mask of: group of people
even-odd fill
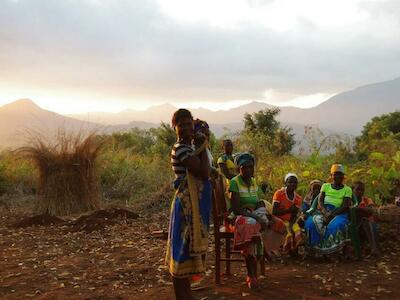
[[[226,230],[233,232],[235,249],[240,250],[245,259],[247,270],[246,282],[249,288],[254,289],[258,287],[256,267],[258,259],[269,259],[286,254],[297,256],[306,252],[326,257],[338,252],[347,257],[351,249],[352,239],[350,226],[354,226],[366,237],[371,247],[371,255],[379,255],[377,228],[373,215],[374,201],[364,196],[365,187],[362,182],[355,182],[352,188],[346,185],[344,167],[340,164],[332,165],[328,182],[313,180],[309,185],[309,191],[304,199],[296,192],[299,180],[295,173],[288,173],[283,179],[284,186],[274,193],[272,201],[268,201],[261,186],[257,184],[254,174],[255,158],[249,153],[240,153],[233,156],[233,144],[231,140],[223,140],[223,155],[218,158],[217,165],[213,167],[213,160],[208,143],[210,132],[206,122],[194,118],[187,109],[180,109],[173,114],[172,123],[178,138],[171,152],[171,162],[175,177],[174,185],[175,195],[171,205],[169,232],[166,259],[173,282],[176,299],[192,299],[190,278],[205,271],[206,254],[208,247],[208,234],[212,201],[213,178],[223,175],[226,186],[228,213],[225,224]],[[355,220],[350,220],[350,209],[356,209]]]

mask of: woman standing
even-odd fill
[[[308,218],[305,226],[307,234],[309,246],[318,253],[325,255],[341,251],[350,240],[348,229],[349,221],[348,216],[348,212],[352,202],[352,189],[348,186],[344,184],[344,167],[340,164],[334,164],[331,168],[331,175],[332,183],[326,183],[322,185],[319,200],[319,213]]]
[[[173,284],[176,297],[179,300],[193,299],[191,291],[189,278],[193,275],[205,272],[205,257],[208,245],[208,232],[211,202],[211,185],[209,179],[209,172],[210,168],[209,161],[206,151],[207,146],[205,137],[202,133],[194,136],[195,145],[200,145],[195,151],[192,145],[194,131],[193,118],[189,110],[180,109],[173,114],[172,125],[176,131],[177,139],[171,152],[171,158],[172,168],[175,174],[175,195],[171,207],[168,241],[167,245],[166,262],[169,267],[169,271],[173,279]]]

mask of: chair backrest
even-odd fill
[[[223,224],[223,220],[227,211],[225,189],[224,181],[225,179],[223,176],[219,175],[215,180],[215,182],[213,188],[213,212],[214,226],[218,226],[218,227]]]

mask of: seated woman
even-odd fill
[[[254,157],[248,153],[242,153],[235,158],[235,163],[239,168],[239,175],[231,179],[229,189],[232,209],[236,217],[233,230],[234,234],[234,249],[241,250],[242,254],[245,258],[247,270],[247,277],[246,282],[249,288],[253,289],[258,286],[256,275],[257,259],[263,256],[263,249],[261,235],[261,231],[266,230],[268,225],[265,219],[258,214],[254,212],[259,206],[260,198],[260,190],[254,178]]]
[[[217,163],[221,173],[229,180],[236,176],[237,172],[236,167],[234,163],[234,159],[232,155],[233,151],[233,144],[231,140],[230,139],[227,139],[223,140],[222,145],[224,153],[218,158]]]
[[[365,191],[365,187],[364,182],[358,181],[353,184],[353,197],[357,206],[356,211],[357,221],[357,225],[359,229],[361,237],[366,237],[368,241],[371,248],[370,256],[380,257],[380,253],[378,241],[378,229],[373,214],[373,208],[376,206],[373,200],[365,196],[364,195]]]
[[[344,167],[340,164],[334,164],[331,168],[331,178],[333,182],[323,184],[321,188],[321,193],[319,197],[319,212],[308,218],[305,225],[307,236],[308,246],[318,254],[326,255],[341,251],[350,241],[348,230],[349,220],[348,213],[352,200],[352,189],[348,186],[344,184]]]
[[[272,214],[280,219],[284,222],[287,232],[283,245],[283,253],[288,253],[293,254],[297,248],[303,240],[300,226],[297,223],[298,215],[302,202],[302,197],[295,192],[297,188],[298,184],[298,179],[297,175],[293,173],[290,173],[285,176],[285,186],[274,193],[273,200],[273,209]]]

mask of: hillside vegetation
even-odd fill
[[[378,117],[365,124],[362,134],[354,140],[348,140],[335,135],[326,136],[317,128],[305,126],[303,138],[307,143],[312,155],[291,155],[290,151],[294,145],[294,138],[289,128],[283,127],[276,120],[277,111],[268,109],[245,117],[245,130],[228,137],[234,140],[235,152],[249,151],[256,155],[256,177],[259,182],[267,182],[269,186],[268,194],[270,197],[273,190],[282,186],[284,175],[288,172],[296,172],[300,178],[299,192],[305,195],[309,181],[316,179],[327,180],[329,168],[332,163],[340,162],[346,166],[348,183],[362,179],[367,185],[367,194],[380,203],[393,201],[394,185],[395,181],[400,178],[400,127],[398,122],[400,113],[396,112]],[[169,160],[170,149],[175,140],[174,130],[167,124],[162,123],[160,127],[146,130],[136,128],[126,132],[107,135],[97,135],[104,145],[97,159],[97,171],[100,179],[103,202],[118,201],[127,204],[132,204],[150,201],[159,201],[153,196],[163,189],[167,197],[171,196],[169,187],[172,177]],[[3,151],[0,155],[0,192],[10,194],[34,194],[37,188],[38,174],[31,159],[27,157],[23,157],[12,151]],[[212,136],[211,146],[215,161],[221,153],[221,140]],[[323,155],[325,149],[331,154]]]

